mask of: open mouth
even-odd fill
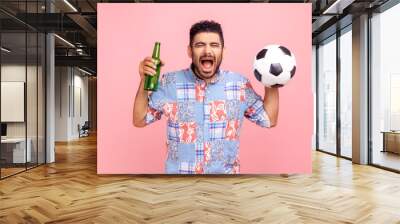
[[[214,59],[212,58],[201,58],[200,61],[201,67],[203,72],[209,73],[207,72],[212,72],[214,64]]]

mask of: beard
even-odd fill
[[[207,56],[205,55],[196,60],[197,63],[194,62],[196,61],[192,61],[191,68],[196,76],[201,79],[204,80],[212,80],[216,75],[219,71],[220,66],[222,62],[222,58],[219,60],[212,56]],[[193,56],[192,54],[192,58],[194,58]]]

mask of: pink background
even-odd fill
[[[280,88],[280,104],[278,125],[271,129],[264,129],[246,120],[241,131],[240,148],[241,173],[311,173],[311,149],[313,126],[313,99],[311,85],[311,4],[221,3],[202,4],[198,3],[178,4],[157,4],[153,3],[117,4],[104,3],[98,5],[98,139],[97,170],[99,174],[125,174],[164,173],[164,162],[166,158],[166,122],[165,118],[144,128],[137,128],[132,125],[132,116],[133,102],[139,84],[138,63],[146,56],[150,56],[155,41],[161,41],[161,57],[165,64],[161,72],[173,71],[188,67],[191,61],[186,53],[191,25],[203,19],[211,19],[220,23],[223,29],[226,49],[221,68],[241,73],[249,77],[253,86],[260,95],[264,96],[263,86],[256,80],[252,72],[252,65],[255,54],[267,44],[280,44],[289,48],[296,55],[297,65],[296,74],[286,87]]]

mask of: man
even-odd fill
[[[221,173],[228,174],[239,173],[239,136],[244,117],[262,127],[273,127],[277,124],[279,95],[277,88],[265,88],[264,100],[253,90],[248,79],[236,73],[219,69],[224,54],[224,40],[221,25],[213,21],[200,21],[192,26],[190,32],[190,41],[187,52],[192,61],[190,68],[165,74],[161,78],[159,82],[159,89],[149,95],[143,88],[145,74],[155,75],[155,64],[151,57],[147,57],[139,64],[139,72],[141,80],[135,99],[133,111],[133,124],[137,127],[143,127],[161,118],[163,114],[167,117],[167,137],[168,157],[166,161],[166,173],[195,174]]]

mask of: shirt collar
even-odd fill
[[[205,84],[206,82],[198,77],[194,72],[194,67],[193,63],[192,63],[189,69],[188,68],[191,77],[195,82],[201,84]],[[223,76],[223,71],[220,69],[218,69],[216,76],[211,82],[210,80],[210,84],[214,84],[222,80]]]

